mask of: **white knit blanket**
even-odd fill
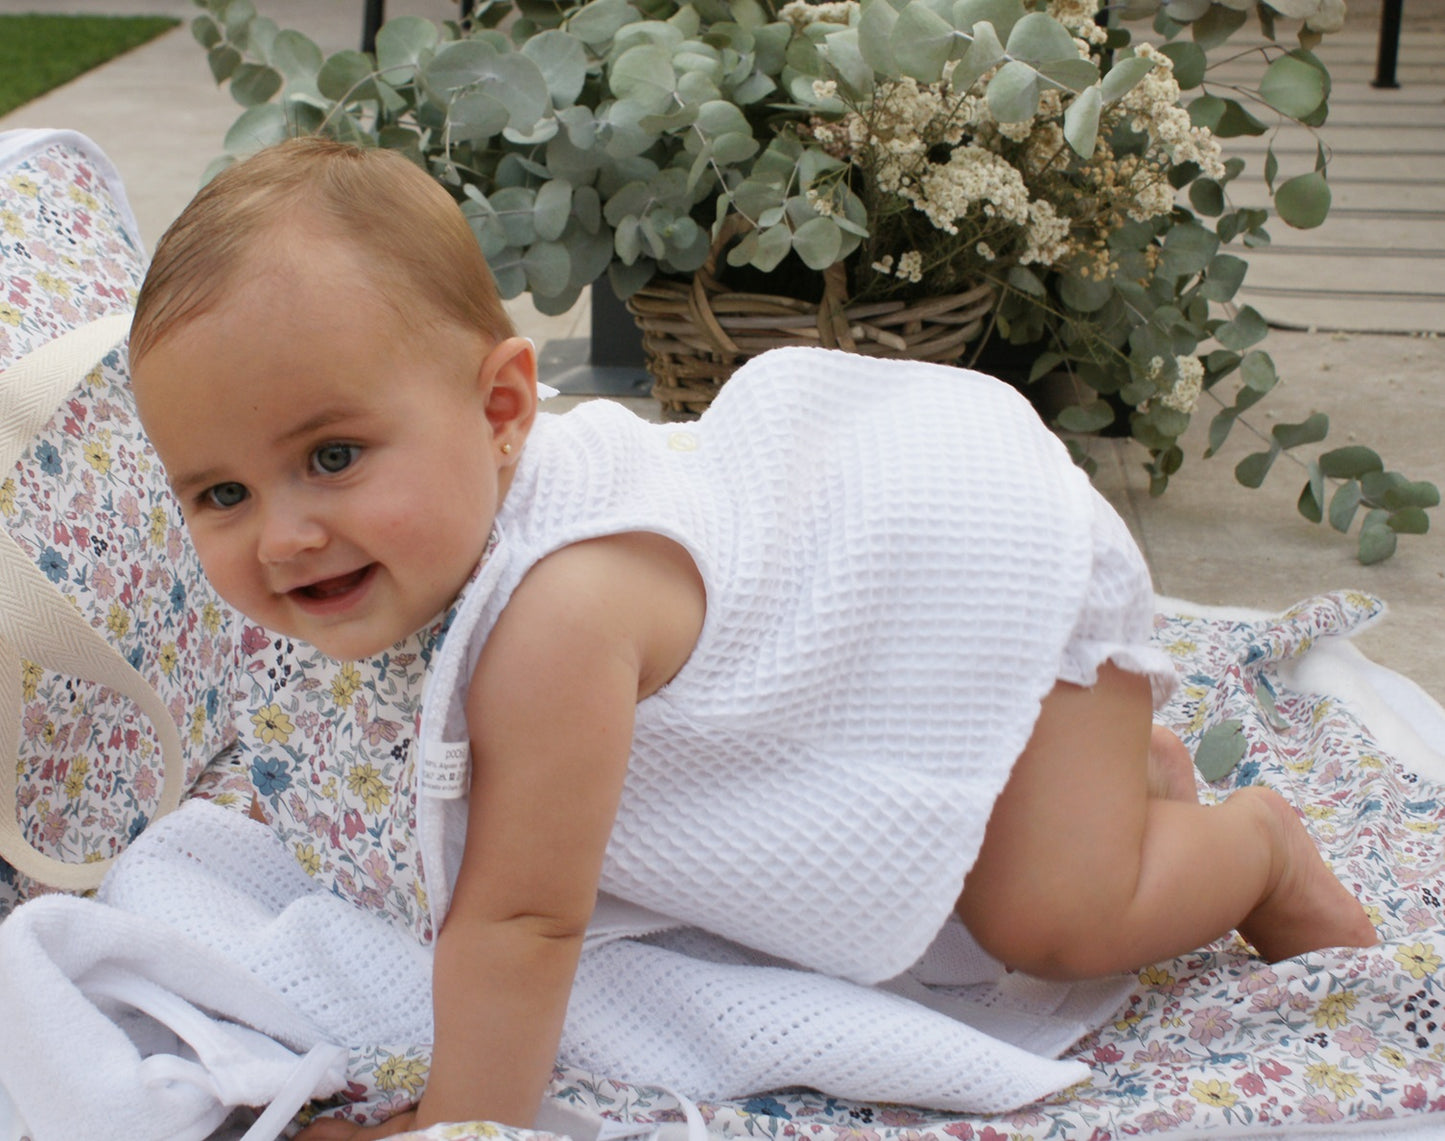
[[[307,1096],[333,1094],[344,1082],[335,1047],[420,1046],[431,1040],[430,961],[409,935],[315,887],[266,827],[211,804],[192,802],[151,828],[121,858],[95,901],[49,896],[19,907],[0,929],[0,1081],[37,1141],[124,1136],[130,1141],[204,1137],[226,1116],[227,1107],[291,1096],[277,1130]],[[613,940],[585,951],[561,1051],[569,1063],[664,1084],[695,1097],[737,1097],[787,1086],[810,1086],[841,1096],[988,1111],[1012,1108],[1062,1088],[1088,1073],[1083,1063],[1049,1060],[1114,1010],[1129,988],[1128,979],[1068,988],[1012,976],[955,990],[937,984],[980,972],[977,960],[956,961],[947,932],[918,969],[885,988],[868,988],[761,961],[708,936],[674,932],[665,945]],[[314,1080],[298,1099],[294,1086],[308,1051]]]

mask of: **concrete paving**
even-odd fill
[[[1241,424],[1218,456],[1201,460],[1211,410],[1205,406],[1186,439],[1187,461],[1162,498],[1150,498],[1140,450],[1124,442],[1095,441],[1099,486],[1121,511],[1146,552],[1160,592],[1207,604],[1274,608],[1322,590],[1350,587],[1377,593],[1391,605],[1391,616],[1356,640],[1372,658],[1413,678],[1438,701],[1445,702],[1445,514],[1438,510],[1431,534],[1402,537],[1396,558],[1369,568],[1354,561],[1354,541],[1300,518],[1293,509],[1305,473],[1284,457],[1261,490],[1248,490],[1234,481],[1233,465],[1258,446]],[[1361,442],[1377,449],[1389,467],[1445,488],[1445,340],[1428,335],[1445,317],[1445,301],[1432,305],[1439,283],[1421,274],[1429,258],[1400,256],[1380,281],[1399,295],[1396,305],[1369,309],[1378,315],[1327,324],[1324,305],[1274,320],[1320,331],[1277,329],[1265,342],[1284,380],[1253,418],[1260,432],[1319,410],[1329,414],[1333,431],[1325,447]],[[153,243],[191,194],[240,109],[213,85],[202,53],[184,26],[5,116],[0,128],[48,126],[80,130],[95,139],[117,164],[148,243]],[[1339,215],[1308,235],[1289,234],[1289,245],[1349,246],[1336,263],[1319,254],[1251,254],[1251,272],[1275,288],[1305,291],[1332,277],[1355,285],[1385,246],[1425,251],[1445,247],[1445,203],[1417,211],[1419,190],[1445,162],[1445,33],[1437,5],[1426,3],[1408,11],[1401,93],[1373,103],[1366,130],[1350,136],[1378,150],[1370,135],[1391,123],[1417,132],[1360,168],[1389,160],[1389,175],[1364,186],[1346,181],[1337,189]],[[284,26],[299,27],[329,51],[358,44],[363,6],[358,0],[257,0],[257,7]],[[0,0],[0,12],[47,10],[175,14],[188,22],[198,11],[183,0]],[[575,345],[589,330],[585,304],[561,318],[541,318],[523,299],[511,305],[522,329],[544,346]],[[1362,0],[1348,30],[1352,85],[1367,83],[1355,73],[1374,32],[1378,0]],[[388,16],[409,12],[447,19],[456,8],[443,0],[391,0]],[[1420,213],[1403,232],[1401,220],[1378,214],[1396,207]],[[657,415],[654,403],[631,401],[644,414]],[[1399,311],[1418,314],[1400,323]]]

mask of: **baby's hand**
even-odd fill
[[[297,1134],[295,1141],[363,1141],[394,1136],[415,1129],[415,1111],[409,1110],[393,1117],[377,1126],[363,1127],[339,1118],[320,1118]]]

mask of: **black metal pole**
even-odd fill
[[[1381,21],[1378,44],[1377,68],[1372,87],[1393,89],[1399,87],[1396,77],[1399,43],[1401,31],[1403,0],[1383,0]]]
[[[376,36],[385,19],[385,0],[366,0],[364,11],[364,18],[361,48],[363,52],[374,53],[375,49]]]

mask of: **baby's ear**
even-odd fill
[[[495,443],[509,462],[514,462],[535,418],[537,402],[535,348],[528,338],[513,336],[498,343],[489,351],[482,364],[478,381],[486,402],[486,415],[492,429]]]

